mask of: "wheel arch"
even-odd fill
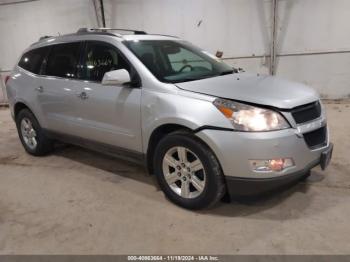
[[[16,120],[17,117],[19,112],[24,109],[28,109],[30,111],[34,114],[33,111],[27,104],[22,101],[19,101],[15,103],[14,108],[14,119]]]
[[[221,164],[217,155],[215,151],[211,148],[207,142],[198,136],[195,135],[200,128],[202,127],[199,127],[195,128],[187,126],[187,125],[176,123],[165,123],[155,128],[151,133],[148,140],[145,160],[147,169],[149,173],[149,174],[153,174],[154,169],[153,164],[153,159],[155,151],[156,148],[160,140],[167,135],[174,132],[178,131],[182,131],[194,134],[198,140],[199,140],[210,149],[218,160],[220,165],[222,165]]]
[[[156,148],[160,140],[167,135],[173,132],[177,131],[181,131],[181,130],[194,133],[192,129],[186,126],[179,124],[164,124],[160,126],[159,126],[153,130],[150,136],[148,143],[147,151],[146,156],[146,161],[148,172],[152,175],[154,170],[153,163],[153,158],[155,151]]]

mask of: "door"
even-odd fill
[[[78,78],[78,69],[79,63],[81,42],[72,42],[74,43],[69,43],[53,45],[44,63],[42,71],[43,76],[40,77],[37,88],[38,94],[38,101],[46,121],[46,128],[59,133],[73,135],[79,135],[76,121],[78,114],[77,102],[81,102],[78,98],[81,88],[81,82]]]
[[[40,48],[34,49],[27,52],[22,56],[18,64],[19,67],[26,70],[22,75],[20,72],[19,76],[23,76],[17,79],[22,82],[20,85],[24,87],[22,95],[23,95],[23,100],[28,104],[38,120],[40,124],[43,128],[46,128],[46,119],[43,113],[43,111],[40,105],[41,103],[41,97],[42,89],[40,81],[40,76],[43,66],[43,62],[46,58],[48,54],[50,47],[42,47]],[[21,72],[22,70],[18,71]]]
[[[102,42],[87,42],[83,56],[82,71],[82,77],[84,85],[81,90],[81,101],[77,104],[78,108],[79,116],[78,120],[80,128],[79,133],[81,137],[113,146],[138,152],[142,152],[141,131],[141,115],[140,111],[141,95],[141,88],[128,85],[121,85],[107,86],[100,84],[105,73],[113,70],[122,69],[126,69],[130,74],[132,79],[138,78],[137,74],[131,65],[124,57],[115,46]]]

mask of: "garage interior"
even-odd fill
[[[350,179],[350,158],[348,152],[350,148],[350,36],[348,28],[350,20],[350,1],[344,0],[112,0],[53,0],[0,0],[0,75],[0,254],[288,254],[348,254],[350,250]],[[326,171],[315,168],[308,179],[288,189],[254,201],[234,200],[230,203],[223,202],[211,209],[200,211],[190,211],[177,207],[168,201],[158,187],[155,178],[147,173],[142,167],[78,147],[62,144],[49,156],[36,158],[27,154],[20,143],[16,129],[7,106],[5,80],[18,60],[23,50],[42,36],[72,33],[83,27],[90,28],[108,27],[143,30],[149,33],[174,35],[187,40],[212,53],[223,52],[222,60],[234,67],[261,74],[270,74],[306,84],[314,88],[320,93],[326,108],[331,140],[334,144],[333,160]]]

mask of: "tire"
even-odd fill
[[[226,189],[222,170],[217,159],[209,147],[191,133],[184,131],[178,131],[168,135],[161,139],[156,148],[154,158],[154,168],[157,180],[166,197],[175,204],[185,208],[194,210],[212,207],[224,196]],[[186,158],[188,162],[180,160],[180,154]],[[180,163],[186,163],[182,166]]]
[[[37,120],[31,111],[27,109],[22,109],[18,114],[16,118],[16,123],[18,134],[23,146],[28,153],[35,156],[42,156],[46,155],[53,150],[53,143],[44,133]],[[34,137],[36,143],[34,143],[32,139]]]

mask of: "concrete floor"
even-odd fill
[[[326,172],[322,172],[316,167],[309,180],[272,197],[249,203],[221,203],[213,209],[199,212],[193,212],[182,209],[167,201],[157,187],[153,177],[149,176],[139,167],[73,146],[62,147],[49,157],[35,158],[25,153],[19,141],[14,124],[10,118],[9,109],[0,109],[0,254],[150,254],[170,253],[175,254],[317,254],[348,254],[350,250],[350,159],[349,155],[350,143],[350,103],[327,104],[328,114],[332,140],[335,145],[333,162]]]

